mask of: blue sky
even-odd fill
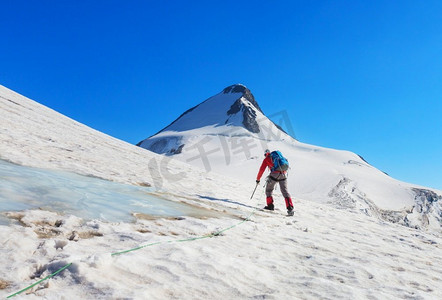
[[[401,180],[442,189],[442,1],[140,1],[38,1],[0,0],[0,39],[0,84],[5,86],[98,130],[131,143],[136,143],[163,128],[186,110],[234,83],[243,83],[251,90],[264,112],[270,114],[283,110],[288,113],[297,139],[307,143],[356,152],[376,167]]]

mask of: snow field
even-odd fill
[[[301,200],[295,200],[295,217],[286,217],[283,211],[267,212],[256,211],[250,220],[215,237],[187,242],[167,242],[211,234],[238,222],[231,218],[201,220],[193,218],[178,220],[139,220],[135,223],[104,223],[95,221],[84,224],[72,216],[60,228],[63,234],[41,240],[32,228],[39,226],[51,227],[56,221],[65,217],[42,211],[27,211],[22,221],[31,228],[15,225],[11,227],[2,226],[0,240],[5,240],[1,264],[8,266],[9,271],[0,278],[12,283],[8,291],[21,288],[42,278],[67,263],[73,262],[72,266],[55,277],[32,291],[35,297],[59,298],[59,296],[103,299],[114,298],[146,298],[159,299],[170,298],[203,299],[208,297],[216,299],[234,298],[307,299],[390,299],[407,298],[436,299],[442,296],[441,284],[442,238],[397,225],[379,222],[369,217]],[[114,251],[154,242],[164,243],[117,256],[109,255]],[[65,238],[74,230],[84,236],[76,242]],[[252,211],[239,205],[238,210]],[[81,232],[90,232],[89,237]]]
[[[257,170],[262,156],[256,156],[255,161],[237,171],[244,179],[210,173],[175,160],[171,160],[125,143],[91,129],[0,86],[1,129],[0,134],[0,158],[23,165],[67,171],[135,185],[152,185],[158,196],[211,209],[220,214],[220,218],[149,219],[137,218],[133,223],[86,220],[80,216],[59,214],[42,210],[12,211],[3,217],[15,220],[11,225],[0,225],[0,297],[5,297],[43,278],[70,262],[71,267],[16,298],[27,299],[101,299],[118,298],[141,299],[332,299],[442,299],[442,293],[442,238],[435,232],[426,232],[384,222],[349,209],[339,209],[298,196],[294,196],[295,216],[286,218],[282,196],[275,195],[276,212],[256,211],[250,220],[215,237],[187,242],[168,242],[213,234],[238,223],[256,207],[264,206],[263,189],[259,187],[253,200],[248,200],[254,187],[254,175],[250,180],[249,169]],[[315,197],[314,184],[294,173],[289,182],[299,182],[304,191]],[[110,253],[156,242],[160,244],[117,256]],[[299,151],[321,151],[298,144]],[[364,168],[364,165],[348,164],[344,168]]]

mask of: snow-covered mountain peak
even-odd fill
[[[258,133],[260,131],[257,119],[262,116],[262,111],[250,90],[245,86],[241,84],[236,84],[225,88],[221,92],[186,111],[173,122],[159,132],[171,131],[182,132],[199,128],[209,127],[230,126],[239,126],[244,128],[251,133]]]
[[[224,94],[233,93],[242,93],[242,97],[236,101],[246,101],[250,102],[253,106],[261,112],[262,112],[261,108],[259,106],[250,90],[244,85],[240,84],[236,84],[225,88],[223,91]]]
[[[247,136],[262,139],[278,139],[289,136],[278,126],[265,116],[250,90],[245,86],[241,84],[235,84],[225,88],[219,93],[209,98],[197,105],[189,109],[181,115],[174,121],[156,134],[138,143],[137,145],[157,153],[170,155],[180,153],[183,148],[190,140],[184,137],[207,136]]]

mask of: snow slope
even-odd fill
[[[66,270],[22,293],[16,298],[31,299],[261,299],[438,299],[442,297],[442,238],[435,232],[418,230],[383,221],[348,209],[339,209],[326,204],[295,197],[296,216],[288,219],[280,209],[272,213],[255,210],[263,202],[263,189],[259,186],[254,199],[249,200],[255,182],[242,181],[200,169],[174,159],[169,159],[115,139],[76,122],[7,89],[0,86],[0,158],[21,165],[72,172],[134,185],[153,186],[156,195],[210,209],[219,214],[219,218],[137,218],[132,222],[108,222],[97,219],[89,220],[80,215],[36,209],[5,212],[2,216],[15,221],[8,225],[0,225],[0,297],[4,298],[50,274],[68,263],[73,263]],[[110,254],[142,245],[139,250],[119,255]],[[251,161],[258,163],[260,158]]]
[[[157,191],[161,192],[166,183],[168,187],[167,192],[173,194],[175,189],[182,196],[195,194],[186,187],[192,185],[196,179],[209,189],[216,187],[215,181],[221,180],[217,174],[208,175],[187,164],[165,158],[99,132],[73,120],[1,86],[0,87],[1,130],[0,158],[17,164],[35,167],[72,171],[78,174],[129,184],[154,186]],[[230,190],[235,191],[235,186],[229,186]]]
[[[264,115],[250,91],[244,85],[233,85],[186,112],[170,125],[155,135],[137,144],[156,153],[172,156],[177,159],[203,168],[207,171],[214,171],[238,180],[254,182],[265,149],[282,151],[291,164],[289,187],[294,197],[322,203],[330,203],[337,207],[354,209],[406,225],[440,231],[442,227],[442,192],[398,181],[375,168],[354,153],[319,147],[302,143],[291,137]],[[289,124],[290,120],[286,117],[282,120]],[[254,122],[256,126],[247,126]]]

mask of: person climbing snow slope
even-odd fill
[[[281,192],[285,199],[287,211],[288,215],[293,215],[293,205],[292,201],[291,196],[288,191],[287,184],[287,176],[288,162],[282,155],[279,151],[275,151],[271,152],[267,149],[264,154],[265,157],[262,163],[260,168],[256,179],[256,183],[259,184],[262,176],[267,166],[271,172],[267,178],[266,189],[266,206],[263,208],[269,210],[274,210],[274,203],[272,194],[276,183],[279,183],[280,188]]]

